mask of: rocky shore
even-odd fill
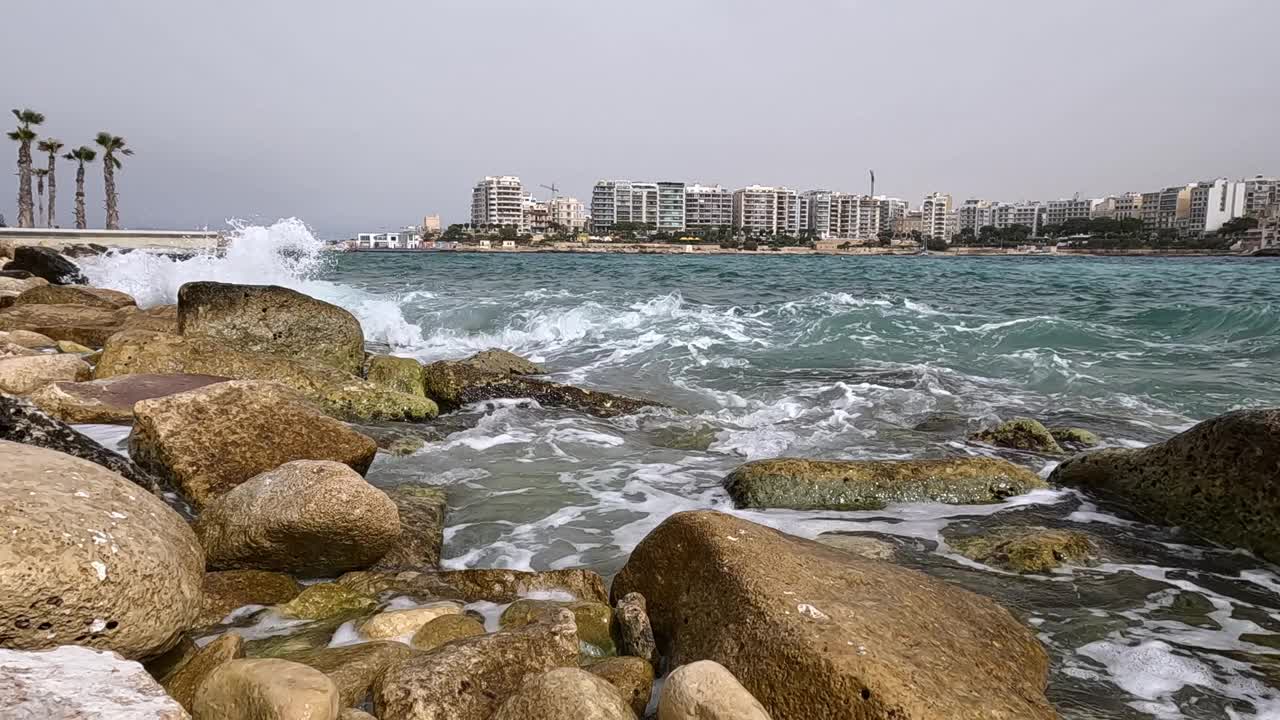
[[[1056,718],[1045,692],[1050,659],[1033,629],[996,601],[898,563],[892,544],[856,534],[800,539],[727,513],[704,510],[675,513],[645,536],[612,582],[586,567],[538,571],[440,568],[451,488],[422,481],[383,489],[364,479],[380,452],[395,452],[413,429],[478,402],[515,397],[595,418],[680,411],[655,402],[545,380],[546,369],[501,349],[424,365],[413,359],[368,353],[360,321],[343,309],[285,288],[194,281],[181,287],[176,305],[141,310],[127,294],[88,286],[73,261],[42,248],[21,248],[0,274],[0,522],[0,706],[20,717],[235,720],[819,720],[955,720]],[[724,478],[725,491],[739,508],[872,511],[900,501],[987,505],[1055,485],[1080,487],[1156,523],[1184,526],[1205,538],[1280,561],[1280,410],[1231,412],[1148,449],[1087,451],[1102,442],[1091,431],[1020,418],[970,432],[963,418],[932,417],[915,429],[964,428],[969,444],[951,457],[846,461],[779,457],[745,464]],[[1012,573],[1041,573],[1105,560],[1108,549],[1086,534],[1049,528],[989,526],[949,532],[950,547],[970,561]],[[130,426],[127,459],[70,427],[79,422]],[[1047,481],[1026,464],[1063,460]]]

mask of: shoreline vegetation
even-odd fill
[[[1276,254],[1263,251],[1235,252],[1216,249],[1120,248],[1058,248],[1054,247],[1010,248],[953,246],[943,250],[930,250],[925,254],[917,247],[895,247],[859,246],[846,249],[821,249],[798,247],[746,250],[704,245],[685,245],[669,243],[649,243],[618,242],[614,243],[565,243],[488,247],[472,245],[430,249],[341,249],[339,251],[366,254],[428,254],[444,252],[473,253],[504,253],[509,254],[542,253],[611,254],[789,256],[823,256],[972,257],[993,256],[1076,257],[1270,257]]]

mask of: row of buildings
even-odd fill
[[[820,239],[867,240],[887,235],[921,237],[948,242],[967,229],[977,235],[983,227],[1025,226],[1033,237],[1046,227],[1099,218],[1141,220],[1143,230],[1154,234],[1171,230],[1183,237],[1215,232],[1233,218],[1280,215],[1280,179],[1261,176],[1234,181],[1223,178],[1184,184],[1150,192],[1014,203],[969,198],[957,206],[949,193],[930,193],[913,209],[902,199],[826,190],[797,191],[786,187],[753,185],[733,190],[721,186],[692,183],[606,180],[595,183],[588,208],[576,198],[557,196],[543,202],[527,192],[517,176],[491,176],[478,181],[472,191],[471,222],[473,227],[512,227],[521,233],[541,234],[556,229],[607,234],[624,228],[673,233],[720,228],[753,235],[811,236]]]

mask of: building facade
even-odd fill
[[[585,205],[577,199],[572,197],[554,197],[547,203],[550,216],[550,222],[558,227],[573,231],[583,230],[587,224],[587,217]]]
[[[677,232],[685,228],[685,184],[680,182],[599,181],[593,189],[591,205],[592,229],[596,232],[607,232],[619,224],[642,225],[660,231]]]
[[[1046,203],[1044,221],[1045,225],[1061,225],[1070,220],[1090,219],[1093,203],[1090,199],[1073,198],[1069,199],[1051,200]]]
[[[476,228],[512,226],[523,232],[525,195],[519,176],[487,176],[473,187],[472,200],[471,225]]]
[[[691,229],[728,228],[733,227],[733,192],[718,185],[708,186],[697,184],[690,184],[685,186],[684,210],[685,214],[685,227]]]
[[[958,232],[959,223],[958,219],[952,211],[952,197],[948,194],[935,192],[924,197],[921,207],[921,232],[926,238],[949,242],[953,233]],[[949,222],[956,229],[949,233]]]

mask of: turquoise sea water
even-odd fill
[[[1280,405],[1280,262],[1236,259],[910,258],[501,254],[347,254],[299,264],[233,252],[225,260],[179,263],[121,258],[90,270],[95,281],[131,291],[147,302],[171,301],[179,282],[199,278],[287,284],[348,307],[360,317],[372,347],[429,361],[501,346],[544,363],[560,381],[660,400],[676,409],[602,421],[513,399],[469,408],[422,431],[427,446],[408,458],[380,455],[368,477],[377,484],[416,482],[447,486],[450,502],[446,565],[550,568],[587,565],[611,575],[639,539],[674,511],[705,507],[734,511],[719,482],[745,460],[785,455],[838,458],[894,458],[995,453],[964,441],[976,426],[1021,415],[1089,428],[1111,445],[1134,447],[1156,442],[1213,415],[1237,408]],[[831,532],[871,533],[896,544],[899,561],[996,598],[1034,628],[1052,656],[1049,696],[1065,718],[1280,718],[1280,573],[1244,552],[1208,545],[1174,529],[1152,526],[1071,489],[1053,489],[984,508],[905,504],[877,512],[740,512],[744,516],[808,538]],[[996,524],[1065,526],[1093,533],[1103,548],[1103,564],[1032,577],[1008,575],[966,560],[948,548],[942,530]],[[1047,475],[1054,461],[1031,455],[1003,455]],[[928,418],[935,429],[914,429]]]

